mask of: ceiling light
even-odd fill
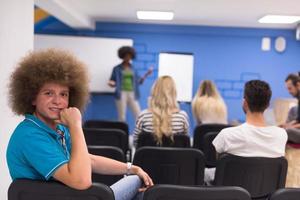
[[[260,24],[261,23],[268,23],[285,24],[291,24],[296,22],[300,20],[300,16],[291,16],[275,15],[267,15],[263,17],[258,20]]]
[[[138,19],[147,20],[172,20],[174,16],[174,13],[173,12],[169,12],[153,11],[137,11],[137,17]]]

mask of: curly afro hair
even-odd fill
[[[130,54],[133,60],[134,58],[135,60],[136,54],[135,49],[133,47],[129,46],[124,46],[120,48],[119,47],[118,54],[119,58],[123,59],[127,54]]]
[[[9,94],[10,105],[13,111],[18,115],[31,114],[36,110],[32,103],[35,99],[41,87],[46,83],[56,83],[68,86],[69,88],[69,107],[76,107],[81,111],[83,111],[89,99],[89,86],[88,88],[89,79],[86,66],[83,62],[79,61],[76,57],[67,51],[56,49],[48,49],[40,51],[32,52],[21,60],[17,67],[10,77]]]

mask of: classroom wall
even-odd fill
[[[11,111],[8,105],[7,85],[10,75],[19,59],[24,56],[27,51],[33,49],[33,31],[34,27],[33,18],[33,0],[27,0],[23,1],[15,0],[1,0],[0,13],[0,22],[1,26],[0,37],[0,89],[1,92],[0,101],[1,118],[0,150],[0,199],[3,200],[7,199],[7,190],[11,181],[6,163],[6,150],[9,139],[15,127],[21,119],[21,118],[15,116]]]
[[[82,35],[98,37],[132,38],[137,52],[137,58],[133,63],[139,70],[142,75],[149,65],[156,65],[154,73],[140,88],[141,92],[140,104],[142,108],[147,108],[147,99],[152,85],[157,76],[158,56],[160,52],[181,52],[194,54],[194,70],[193,93],[195,93],[201,80],[210,79],[215,81],[223,96],[228,107],[229,121],[237,120],[244,121],[244,115],[241,107],[243,86],[246,81],[252,79],[262,79],[270,83],[273,90],[273,99],[280,97],[289,97],[284,85],[284,79],[288,73],[299,71],[300,67],[300,42],[295,40],[295,31],[287,29],[265,29],[194,26],[185,26],[163,25],[117,23],[101,22],[97,23],[96,30],[92,31],[88,30],[74,30],[66,26],[53,18],[52,17],[35,26],[35,33],[77,35]],[[91,101],[84,115],[84,119],[117,119],[117,113],[112,95],[104,94],[92,94]],[[284,53],[277,53],[274,48],[274,42],[277,36],[284,36],[287,42],[287,47]],[[271,51],[261,51],[261,43],[262,37],[271,37]],[[192,117],[190,104],[185,103],[180,106],[189,114],[193,130],[194,125]],[[130,112],[127,119],[132,129],[134,125],[134,121]]]

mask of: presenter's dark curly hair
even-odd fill
[[[9,87],[9,100],[12,111],[19,115],[31,114],[36,110],[32,103],[35,99],[41,87],[47,83],[58,83],[69,87],[69,107],[76,107],[80,110],[83,111],[89,99],[89,90],[88,85],[89,79],[86,66],[73,55],[67,51],[56,49],[49,49],[45,50],[32,52],[22,59],[11,76]]]
[[[124,46],[120,48],[119,47],[118,54],[119,58],[123,59],[127,54],[130,54],[132,57],[132,59],[135,59],[136,55],[135,49],[133,47],[129,46]]]

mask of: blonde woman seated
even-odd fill
[[[227,108],[215,85],[212,81],[208,80],[203,80],[205,81],[202,81],[196,94],[192,102],[192,108],[193,114],[196,120],[197,124],[218,123],[223,124],[227,124]]]
[[[139,134],[143,131],[153,133],[158,144],[161,144],[163,136],[170,137],[174,134],[182,133],[184,134],[188,134],[189,126],[189,120],[187,115],[185,111],[180,110],[176,100],[177,94],[175,84],[173,79],[169,76],[162,76],[157,79],[152,88],[151,95],[148,104],[149,108],[141,112],[136,122],[136,126],[134,132],[133,139],[134,145],[136,148]]]

